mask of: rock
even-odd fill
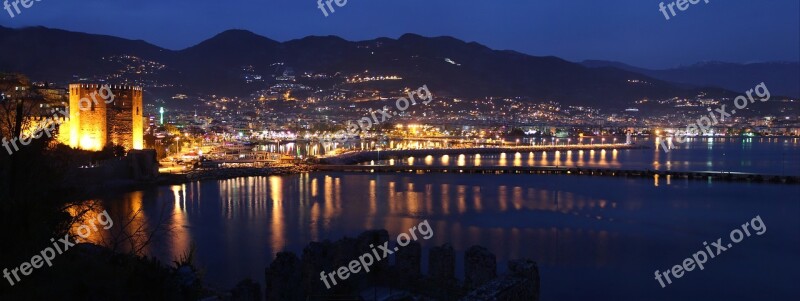
[[[334,264],[333,244],[327,240],[323,242],[311,242],[303,249],[302,262],[302,269],[303,285],[306,290],[308,295],[312,295],[327,291],[327,288],[321,280],[319,274],[323,271],[330,272],[337,268]]]
[[[465,283],[468,288],[476,288],[496,278],[497,278],[497,268],[495,255],[490,252],[485,248],[480,246],[473,246],[466,251],[465,258]]]
[[[301,286],[302,281],[301,270],[301,262],[294,253],[288,252],[281,252],[277,254],[275,259],[265,271],[266,284],[265,293],[267,300],[304,300],[305,294]]]
[[[411,241],[407,246],[401,247],[396,254],[396,267],[401,276],[409,280],[414,280],[421,277],[421,263],[422,253],[421,244],[416,241]]]
[[[513,276],[522,278],[526,280],[522,288],[526,294],[533,296],[534,297],[530,300],[539,301],[540,285],[540,277],[537,263],[529,259],[520,259],[518,260],[512,260],[508,262],[509,273]]]
[[[357,249],[360,254],[366,253],[370,253],[374,255],[373,249],[377,250],[380,257],[383,253],[378,247],[382,245],[389,240],[388,230],[374,230],[366,231],[359,235],[357,239],[358,243]],[[389,264],[389,258],[384,258],[375,258],[375,264],[370,268],[374,270],[369,273],[377,275],[387,271]]]
[[[259,284],[255,282],[250,279],[246,279],[237,284],[237,285],[231,292],[231,301],[262,301],[261,293]]]
[[[445,244],[440,247],[433,247],[429,253],[429,276],[433,281],[441,283],[452,283],[456,281],[455,276],[455,253],[453,247],[449,244]]]

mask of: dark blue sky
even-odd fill
[[[132,39],[142,39],[165,48],[180,49],[193,45],[222,31],[233,28],[246,29],[281,42],[310,35],[337,35],[350,40],[362,40],[380,37],[397,37],[408,32],[429,36],[447,35],[468,41],[475,41],[495,49],[510,49],[534,55],[552,55],[575,61],[586,59],[614,60],[645,67],[668,67],[708,60],[736,62],[785,61],[800,61],[800,0],[711,0],[708,5],[702,0],[668,21],[658,9],[659,0],[351,0],[326,18],[318,8],[315,0],[41,0],[12,19],[6,11],[0,11],[0,26],[15,27],[39,25],[76,31],[114,35]]]

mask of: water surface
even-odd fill
[[[204,270],[207,281],[220,287],[230,287],[248,276],[263,284],[265,270],[274,254],[283,250],[299,252],[310,241],[355,236],[366,229],[385,228],[394,236],[427,218],[435,234],[429,241],[421,241],[427,263],[427,251],[431,246],[452,243],[458,254],[458,276],[463,279],[463,251],[473,245],[484,245],[496,254],[502,273],[509,259],[530,258],[538,262],[541,270],[543,300],[586,300],[599,298],[610,300],[796,300],[800,295],[796,288],[796,272],[800,267],[800,218],[800,186],[695,181],[666,178],[640,179],[546,175],[376,174],[313,173],[298,175],[243,178],[160,187],[101,200],[114,216],[142,209],[134,224],[152,227],[161,217],[175,232],[153,242],[148,251],[166,261],[173,260],[194,244],[197,250],[197,263]],[[762,218],[768,229],[764,235],[749,237],[718,257],[709,260],[704,271],[693,271],[663,289],[654,278],[654,271],[669,269],[703,248],[703,241],[712,242],[757,216]]]

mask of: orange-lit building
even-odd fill
[[[110,90],[113,95],[113,100],[107,103],[101,96],[100,90],[103,85],[93,84],[69,84],[69,120],[61,126],[69,129],[61,132],[68,135],[60,135],[59,140],[63,143],[79,149],[98,151],[108,144],[120,145],[129,150],[134,149],[139,150],[143,148],[143,99],[141,87],[130,86],[110,85]],[[93,98],[92,93],[96,93]],[[81,99],[85,99],[81,104]],[[112,99],[109,95],[108,100]]]

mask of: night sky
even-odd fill
[[[711,0],[708,5],[702,0],[668,21],[658,9],[659,0],[348,0],[346,5],[340,8],[333,4],[336,11],[326,18],[313,0],[41,0],[14,18],[0,10],[0,25],[8,27],[41,26],[139,39],[170,49],[186,48],[227,29],[246,29],[278,41],[285,41],[311,35],[337,35],[349,40],[362,40],[383,37],[396,38],[408,32],[429,36],[449,35],[467,41],[475,41],[495,49],[510,49],[538,56],[553,55],[574,61],[598,59],[619,61],[643,67],[663,68],[709,60],[743,63],[769,61],[800,61],[800,0]]]

